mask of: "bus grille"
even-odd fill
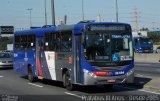
[[[111,67],[98,67],[100,70],[105,71],[113,71],[118,70],[122,70],[127,66],[115,66]]]

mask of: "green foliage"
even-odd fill
[[[149,29],[148,28],[144,28],[144,27],[139,30],[141,31],[149,31]]]
[[[158,33],[150,32],[149,31],[148,36],[152,38],[150,39],[152,39],[154,44],[159,45],[160,45],[160,32]]]
[[[12,44],[13,42],[13,37],[0,37],[0,50],[6,50],[7,48],[7,44]]]

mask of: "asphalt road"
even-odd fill
[[[46,80],[42,81],[40,80],[34,83],[29,83],[27,79],[21,77],[11,69],[0,69],[0,101],[10,101],[4,99],[18,99],[18,101],[64,101],[82,101],[82,97],[83,98],[88,97],[88,99],[83,99],[84,100],[90,100],[88,96],[99,96],[99,101],[102,100],[106,101],[105,97],[101,97],[104,96],[120,96],[121,99],[121,95],[137,95],[139,96],[144,95],[148,96],[149,95],[154,95],[154,97],[157,97],[157,100],[153,100],[155,101],[159,101],[160,99],[160,97],[158,93],[142,90],[142,86],[128,85],[116,85],[114,86],[112,91],[108,91],[102,87],[101,86],[87,87],[78,86],[76,90],[74,91],[67,91],[64,87],[63,89],[62,84],[61,82],[57,82]],[[145,76],[148,72],[151,75],[157,76],[160,74],[157,74],[159,69],[159,64],[152,64],[136,63],[136,72],[142,74],[143,72]],[[145,78],[135,78],[140,80],[143,79],[147,79]],[[157,70],[158,71],[155,71],[151,68],[153,68]],[[92,99],[92,101],[97,101],[97,98],[96,100]],[[116,101],[115,99],[111,101]],[[123,100],[118,100],[121,101],[125,101]],[[138,101],[136,100],[131,100],[134,101]]]
[[[156,77],[160,77],[160,63],[135,63],[135,67],[136,73],[137,74],[148,76]]]

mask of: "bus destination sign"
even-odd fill
[[[126,26],[124,25],[90,25],[90,26],[89,30],[92,31],[122,31],[126,30]]]

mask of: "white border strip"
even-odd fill
[[[32,83],[29,83],[27,84],[31,85],[42,88],[43,86]]]
[[[4,77],[5,76],[0,76],[0,78]]]
[[[136,64],[135,62],[135,66],[151,66],[151,64],[143,64],[145,63],[142,64],[138,63]]]

